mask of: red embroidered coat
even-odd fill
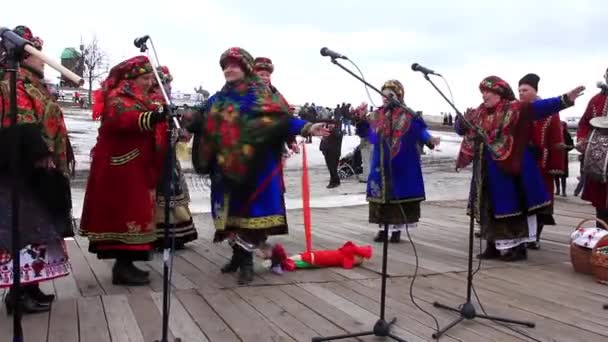
[[[154,216],[156,187],[161,176],[163,159],[166,151],[166,145],[162,138],[163,123],[155,125],[151,124],[151,112],[158,109],[157,104],[153,103],[147,95],[129,85],[122,85],[108,93],[96,146],[92,151],[92,163],[85,196],[81,224],[81,234],[88,237],[91,242],[105,242],[119,246],[115,248],[131,250],[148,244],[156,240]]]
[[[564,139],[563,132],[560,120],[559,115],[554,115],[537,121],[532,121],[531,136],[531,142],[537,152],[537,163],[541,171],[546,188],[552,199],[554,192],[554,176],[563,174],[566,166],[564,156],[565,150],[563,147]]]
[[[602,92],[592,97],[584,113],[579,122],[577,132],[577,149],[582,152],[584,152],[587,146],[588,140],[593,129],[593,128],[590,124],[590,120],[595,117],[604,116],[608,116],[608,93]],[[608,185],[593,180],[588,177],[585,177],[585,183],[583,193],[581,198],[592,203],[595,208],[604,209],[608,207],[607,189]]]

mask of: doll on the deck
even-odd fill
[[[258,251],[258,256],[266,260],[270,260],[270,267],[271,271],[277,274],[281,274],[285,271],[293,271],[296,269],[300,269],[326,267],[342,267],[346,269],[350,269],[362,263],[364,259],[370,259],[372,256],[372,246],[358,246],[348,240],[341,248],[334,250],[326,250],[305,252],[288,257],[284,247],[278,243],[274,245],[266,244],[260,247]]]

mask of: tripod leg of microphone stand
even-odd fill
[[[531,328],[535,328],[535,323],[531,322],[515,320],[507,318],[503,318],[494,316],[484,315],[476,315],[477,318],[485,319],[494,321],[499,322],[522,325],[527,326]]]
[[[434,302],[433,305],[434,307],[443,309],[451,311],[460,313],[461,311],[461,310],[442,304],[438,302]]]
[[[442,329],[432,334],[433,339],[437,339],[447,332],[450,329],[460,323],[465,319],[463,316],[460,316],[460,317],[456,319]],[[451,309],[453,308],[449,308],[447,309]]]
[[[314,342],[330,341],[351,338],[367,336],[372,336],[374,335],[373,331],[366,331],[368,332],[363,332],[350,334],[338,335],[334,336],[322,337],[313,337],[311,341]]]

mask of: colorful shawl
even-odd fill
[[[17,76],[17,90],[18,122],[23,123],[40,123],[42,130],[42,137],[48,146],[53,155],[54,160],[58,169],[67,177],[74,174],[75,164],[75,160],[65,124],[63,113],[59,105],[56,103],[45,84],[43,75],[38,72],[24,65],[19,68]],[[6,113],[9,113],[8,108],[9,101],[8,97],[9,91],[9,84],[8,75],[4,75],[6,76],[1,85],[2,89],[1,93],[5,96]],[[4,115],[2,125],[6,127],[10,125],[10,119],[9,115]]]
[[[519,136],[528,132],[521,130],[520,121],[528,121],[520,120],[522,108],[527,106],[516,100],[511,87],[506,81],[496,76],[489,76],[482,80],[479,86],[480,92],[489,91],[499,95],[502,100],[493,108],[487,108],[483,103],[475,109],[470,109],[465,112],[464,117],[479,129],[493,151],[498,155],[492,157],[504,167],[515,172],[519,168],[518,155],[523,151],[523,147],[528,144],[527,137]],[[457,170],[463,168],[470,164],[474,157],[474,150],[477,137],[474,130],[467,130],[462,142],[456,165]],[[527,141],[520,141],[515,145],[517,136]]]
[[[412,115],[400,107],[393,108],[389,105],[381,108],[369,114],[368,119],[371,129],[378,135],[384,138],[390,137],[389,147],[391,151],[391,158],[394,158],[399,152],[401,145],[401,137],[409,131]],[[391,116],[392,118],[392,133],[391,130]]]
[[[289,126],[289,106],[280,94],[273,94],[268,87],[256,75],[251,75],[242,80],[226,84],[221,91],[215,94],[211,106],[204,119],[200,149],[200,161],[203,172],[209,172],[211,164],[215,162],[227,179],[238,184],[246,182],[253,172],[257,163],[256,156],[271,144],[286,139]]]
[[[529,137],[529,120],[520,120],[527,116],[521,112],[529,106],[518,101],[502,100],[495,108],[487,108],[482,104],[476,109],[467,111],[464,115],[467,120],[477,126],[487,141],[491,149],[498,154],[492,158],[501,165],[506,172],[517,173],[519,169],[519,162],[523,148],[527,145]],[[456,165],[457,170],[463,168],[470,164],[474,157],[474,149],[477,139],[474,131],[468,130],[463,139]]]

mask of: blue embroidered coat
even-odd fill
[[[475,196],[476,215],[479,219],[479,208],[480,194],[475,191],[481,188],[481,179],[486,179],[490,197],[493,216],[497,219],[516,216],[550,205],[551,198],[547,191],[543,181],[542,175],[536,161],[532,148],[527,141],[515,141],[514,144],[525,144],[519,174],[514,174],[505,171],[493,157],[487,145],[483,145],[481,160],[478,156],[474,161],[474,170],[471,185],[470,196]],[[561,110],[566,107],[561,96],[532,102],[528,108],[532,120],[539,120],[547,117]],[[464,135],[467,130],[461,120],[456,120],[455,131],[460,135]],[[520,120],[525,120],[529,115],[520,115]],[[480,172],[485,172],[484,178]]]
[[[406,133],[401,136],[401,146],[396,156],[391,159],[388,143],[374,131],[370,130],[369,140],[373,147],[370,172],[367,185],[367,201],[378,203],[386,203],[385,198],[389,173],[389,164],[391,167],[392,181],[389,193],[389,203],[396,203],[420,201],[425,200],[425,195],[420,156],[417,146],[418,142],[427,143],[431,138],[424,121],[420,118],[411,119],[410,126]]]

